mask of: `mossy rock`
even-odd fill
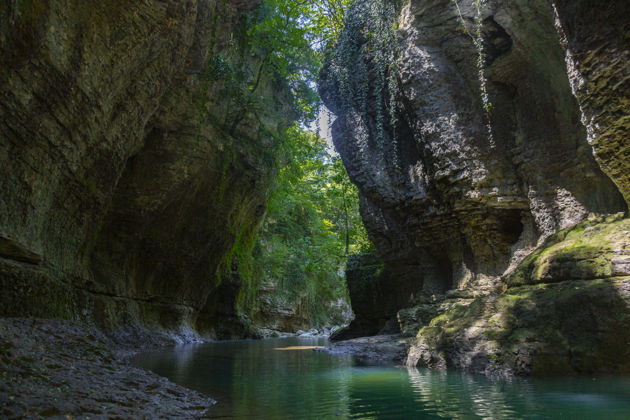
[[[527,375],[581,374],[630,372],[630,277],[613,279],[577,280],[551,284],[539,284],[514,287],[499,295],[478,298],[469,304],[455,305],[434,319],[418,332],[417,345],[429,350],[431,357],[426,360],[442,360],[445,367],[453,367],[486,373],[496,372]]]
[[[623,219],[620,214],[613,216],[586,221],[561,231],[548,238],[541,246],[525,259],[521,263],[513,273],[506,278],[506,283],[510,286],[516,286],[530,284],[559,282],[569,280],[580,280],[610,278],[617,276],[629,275],[628,268],[630,257],[630,219]]]

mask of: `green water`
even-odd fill
[[[219,401],[210,413],[219,418],[302,419],[350,418],[367,419],[431,419],[446,418],[469,419],[600,419],[605,420],[630,419],[630,378],[588,377],[556,378],[505,381],[454,372],[439,372],[423,369],[359,366],[348,356],[338,356],[310,350],[278,351],[277,347],[327,345],[327,340],[320,338],[286,338],[258,341],[235,341],[178,347],[168,351],[141,355],[135,361],[139,366],[149,369],[182,385],[206,393]]]

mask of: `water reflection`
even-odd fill
[[[492,419],[509,418],[516,418],[518,413],[511,407],[504,389],[505,383],[493,382],[484,383],[480,378],[453,372],[422,370],[409,368],[408,373],[410,384],[416,396],[416,401],[422,403],[429,409],[433,411],[440,417],[458,419],[473,416]]]
[[[441,372],[408,368],[409,383],[414,391],[416,401],[430,411],[434,411],[440,417],[458,419],[471,417],[489,419],[541,418],[576,419],[630,419],[630,378],[617,377],[605,378],[595,378],[579,377],[561,378],[497,380],[455,372]],[[565,392],[556,392],[562,388]]]
[[[473,418],[500,419],[568,418],[572,419],[630,419],[630,378],[555,378],[531,380],[493,381],[484,377],[448,372],[388,367],[368,367],[356,365],[350,356],[331,355],[311,350],[278,351],[273,349],[300,346],[326,346],[325,339],[309,338],[287,338],[261,341],[239,341],[180,347],[166,352],[146,354],[136,360],[138,364],[183,385],[206,393],[220,401],[211,411],[217,417],[278,419],[329,418],[392,419],[469,419]]]

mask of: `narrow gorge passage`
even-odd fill
[[[630,418],[630,182],[630,59],[628,1],[552,0],[147,0],[142,2],[54,0],[8,0],[0,8],[0,418],[506,418]]]

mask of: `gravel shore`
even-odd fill
[[[14,419],[29,418],[87,419],[106,418],[170,418],[204,418],[208,410],[216,401],[197,392],[181,387],[153,373],[134,367],[126,360],[139,349],[144,351],[176,342],[165,337],[148,338],[139,333],[135,334],[138,343],[119,344],[116,336],[108,336],[96,328],[77,322],[56,320],[4,318],[0,321],[0,418]],[[134,335],[126,332],[126,339]]]

